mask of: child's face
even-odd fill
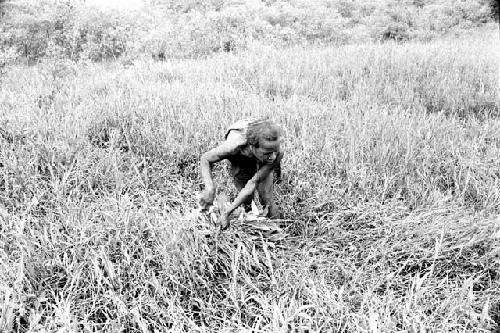
[[[258,147],[259,148],[253,147],[252,151],[253,151],[255,157],[261,162],[266,164],[273,163],[277,157],[280,150],[280,146],[279,142],[266,142],[262,144]]]

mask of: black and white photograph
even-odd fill
[[[184,333],[500,333],[500,53],[499,2],[495,0],[0,0],[0,333],[154,333],[161,332]]]

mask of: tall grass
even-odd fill
[[[497,104],[497,50],[492,34],[487,38],[475,36],[429,43],[375,44],[328,48],[278,50],[263,48],[201,60],[76,65],[62,60],[51,60],[34,67],[11,67],[1,82],[1,234],[0,329],[19,331],[233,331],[418,332],[425,331],[487,332],[498,327],[500,319],[499,269],[500,145],[500,123]],[[225,129],[233,120],[250,115],[270,115],[285,131],[284,181],[276,186],[277,198],[286,216],[281,225],[289,236],[278,243],[235,222],[230,230],[218,237],[203,219],[190,215],[200,183],[197,166],[200,154],[221,141]],[[223,165],[217,169],[218,194],[235,195]]]

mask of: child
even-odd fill
[[[278,179],[280,175],[280,164],[283,154],[280,148],[280,132],[278,127],[271,121],[267,119],[243,119],[230,126],[225,136],[225,141],[218,146],[203,154],[201,158],[201,176],[206,188],[199,197],[199,203],[202,209],[206,209],[213,203],[215,195],[215,186],[211,174],[212,164],[227,159],[230,164],[230,171],[235,185],[239,192],[235,200],[223,214],[220,220],[222,230],[229,228],[229,218],[232,212],[242,204],[247,212],[251,209],[251,204],[256,189],[263,206],[268,211],[267,215],[271,218],[279,218],[280,214],[273,198],[273,170],[277,171]]]

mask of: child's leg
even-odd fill
[[[238,166],[231,164],[231,174],[233,178],[233,182],[238,192],[242,190],[245,186],[248,181],[256,173],[252,170],[242,170],[242,168]],[[243,205],[245,212],[251,212],[251,203],[254,198],[254,194],[249,199],[244,202]]]
[[[259,199],[263,207],[268,207],[268,217],[273,218],[281,218],[281,215],[277,206],[274,201],[273,192],[274,188],[273,179],[273,173],[270,173],[266,179],[261,182],[258,186]]]

